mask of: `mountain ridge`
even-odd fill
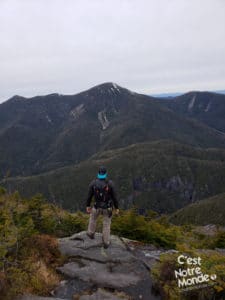
[[[212,195],[224,192],[225,180],[223,175],[225,171],[225,150],[221,149],[203,149],[162,140],[154,142],[136,144],[121,148],[97,153],[90,158],[78,164],[61,168],[37,175],[25,177],[7,178],[1,181],[0,184],[6,187],[11,192],[17,190],[25,197],[29,197],[32,195],[40,192],[51,202],[55,202],[67,209],[72,210],[84,210],[87,188],[91,180],[96,177],[96,173],[99,165],[105,165],[109,171],[109,177],[115,181],[120,199],[120,207],[127,209],[135,205],[140,208],[146,210],[151,209],[161,213],[165,213],[172,212],[188,204]]]
[[[224,218],[225,212],[224,208],[225,206],[225,193],[221,193],[216,195],[212,197],[207,198],[188,205],[181,209],[177,211],[168,218],[172,223],[182,225],[187,224],[198,225],[202,225],[213,224],[225,226],[225,222]]]
[[[225,121],[224,117],[225,113],[225,95],[223,94],[208,92],[203,92],[193,91],[170,99],[158,100],[156,101],[172,110],[177,113],[185,117],[191,118],[199,121],[209,126],[214,128],[219,131],[225,133]]]
[[[33,97],[29,100],[14,98],[0,105],[0,179],[9,173],[13,176],[37,174],[45,171],[80,162],[97,152],[127,146],[131,144],[168,138],[177,141],[205,147],[225,147],[225,136],[214,129],[195,120],[185,119],[166,106],[159,103],[152,97],[135,93],[111,83],[105,83],[75,95],[69,96],[54,94]]]

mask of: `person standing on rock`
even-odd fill
[[[116,194],[114,185],[112,181],[107,179],[107,171],[105,167],[101,166],[98,171],[97,178],[90,183],[89,188],[86,204],[86,211],[90,216],[87,234],[89,238],[93,239],[95,234],[97,218],[101,213],[103,216],[103,232],[102,236],[104,248],[108,248],[110,244],[110,230],[112,215],[113,208],[117,209],[116,210],[116,214],[119,214],[118,202]],[[95,203],[93,207],[91,207],[91,201],[94,196]]]

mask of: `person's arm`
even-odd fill
[[[118,201],[117,194],[114,184],[111,180],[110,182],[111,191],[111,195],[113,202],[113,204],[116,210],[119,210],[119,205]]]
[[[87,199],[86,200],[86,208],[88,213],[92,212],[91,211],[91,206],[90,208],[92,198],[94,194],[93,191],[93,181],[89,186]]]

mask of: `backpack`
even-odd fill
[[[97,179],[93,187],[95,200],[95,207],[97,208],[101,208],[106,209],[112,206],[112,203],[110,197],[110,187],[107,181],[106,180],[106,184],[103,186],[99,186],[101,185],[97,184]]]

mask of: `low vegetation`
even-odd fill
[[[64,260],[59,251],[57,245],[57,237],[67,236],[80,231],[86,227],[87,217],[78,213],[72,214],[62,210],[52,204],[48,204],[41,195],[37,195],[29,199],[23,199],[17,192],[13,194],[7,194],[5,190],[1,187],[0,192],[0,298],[5,300],[12,299],[17,295],[21,293],[33,293],[47,295],[51,289],[59,283],[60,277],[55,270],[56,266],[61,265]]]
[[[61,256],[57,246],[57,238],[71,235],[82,230],[86,230],[88,221],[88,215],[81,212],[70,213],[56,206],[51,203],[47,203],[41,195],[36,195],[31,198],[24,199],[16,192],[12,194],[8,194],[4,188],[0,188],[0,299],[9,300],[22,293],[32,293],[42,295],[49,295],[49,291],[53,289],[60,281],[60,275],[56,273],[56,267],[60,265],[64,262],[65,258]],[[167,216],[161,216],[150,210],[144,215],[138,214],[138,209],[134,208],[133,209],[121,211],[119,216],[114,216],[112,223],[112,233],[131,239],[138,240],[143,243],[153,244],[162,249],[174,249],[181,253],[198,253],[202,250],[201,255],[204,259],[207,268],[218,275],[218,280],[216,285],[211,288],[220,293],[225,289],[223,281],[225,277],[225,265],[224,256],[212,249],[225,247],[225,233],[220,227],[216,228],[215,234],[209,238],[207,234],[202,233],[197,227],[189,225],[177,226],[169,222]],[[164,299],[173,299],[176,292],[176,283],[172,277],[165,277],[165,274],[171,274],[174,267],[176,256],[175,254],[167,255],[161,257],[161,261],[155,265],[153,272],[155,283],[155,287],[163,294],[169,297]],[[101,221],[99,218],[97,230],[101,230]]]

